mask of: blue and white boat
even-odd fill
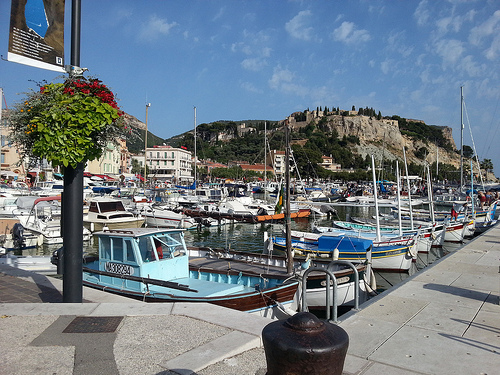
[[[353,263],[366,263],[370,257],[366,254],[370,252],[373,269],[380,270],[401,272],[409,270],[415,255],[415,238],[409,238],[403,243],[399,243],[395,245],[381,245],[374,247],[374,241],[369,239],[345,236],[320,235],[316,241],[307,240],[303,241],[299,240],[292,240],[292,249],[295,255],[307,255],[315,257],[330,258],[349,261]],[[286,251],[286,239],[277,237],[273,239],[273,248],[278,251]]]
[[[279,272],[266,273],[262,266],[254,268],[244,262],[240,263],[214,257],[190,256],[184,240],[183,229],[132,228],[120,230],[108,230],[95,233],[99,244],[99,255],[94,257],[84,257],[83,280],[84,285],[148,301],[161,302],[206,302],[242,311],[253,312],[272,317],[276,307],[293,309],[294,298],[298,287],[298,281],[283,269]]]

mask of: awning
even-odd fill
[[[12,177],[16,177],[19,175],[16,173],[11,171],[5,170],[0,172],[0,176]]]

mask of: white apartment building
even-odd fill
[[[148,179],[157,179],[163,181],[171,181],[177,184],[192,183],[194,179],[193,173],[193,166],[192,153],[184,148],[176,148],[166,145],[161,146],[155,146],[146,149],[146,161],[148,169]]]
[[[270,158],[272,161],[274,169],[274,174],[277,176],[284,176],[286,167],[286,160],[285,155],[286,155],[285,151],[274,150],[270,150]],[[294,165],[292,156],[291,154],[290,158],[289,169],[291,173],[294,169]]]

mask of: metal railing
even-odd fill
[[[352,269],[355,278],[354,293],[354,309],[359,310],[359,292],[360,288],[359,283],[359,273],[355,266],[351,262],[343,260],[334,260],[329,263],[327,267],[313,267],[306,270],[302,276],[302,299],[300,307],[300,311],[308,311],[306,298],[307,292],[307,279],[310,273],[316,271],[326,273],[326,281],[325,285],[326,291],[325,303],[326,315],[326,319],[330,320],[333,311],[333,321],[338,323],[337,300],[337,280],[334,274],[333,268],[337,265],[345,265]],[[333,297],[330,289],[331,285],[333,288]]]

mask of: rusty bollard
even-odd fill
[[[342,375],[344,363],[347,352],[349,340],[347,333],[341,327],[327,322],[323,322],[314,315],[308,312],[300,312],[284,321],[275,321],[264,327],[262,334],[267,366],[267,375]]]

